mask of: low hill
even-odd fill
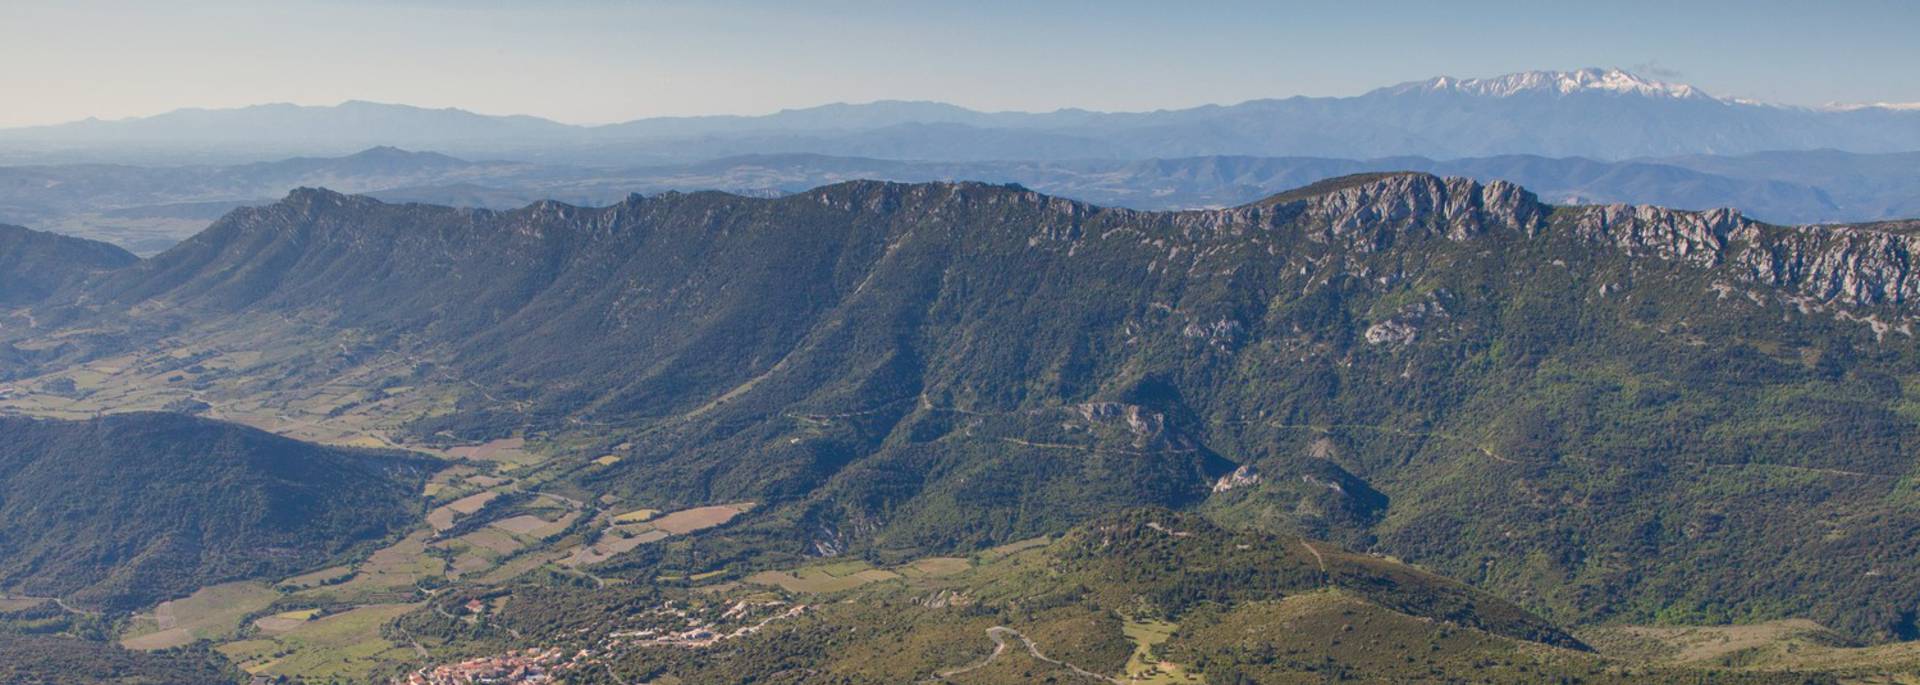
[[[102,683],[125,685],[217,685],[244,682],[242,673],[205,649],[178,650],[160,653],[140,652],[123,649],[114,644],[63,637],[0,633],[0,652],[9,658],[0,659],[0,682],[40,685],[96,685]]]
[[[0,225],[0,306],[19,306],[36,302],[62,287],[76,282],[96,272],[129,266],[137,261],[137,257],[118,247],[105,243],[32,230],[18,226]]]
[[[63,597],[81,605],[129,610],[224,580],[284,574],[312,567],[413,524],[420,512],[417,495],[432,463],[395,454],[324,447],[290,440],[245,427],[173,414],[143,413],[70,421],[0,417],[0,516],[0,585],[17,594]]]
[[[880,568],[861,560],[818,561],[792,570],[699,574],[700,582],[662,580],[600,588],[535,577],[500,588],[466,588],[446,593],[397,623],[438,654],[484,656],[504,653],[568,655],[547,663],[573,682],[785,682],[802,668],[810,680],[851,683],[953,682],[1274,683],[1363,682],[1804,683],[1803,676],[1635,667],[1603,658],[1544,621],[1490,595],[1385,558],[1347,552],[1329,543],[1220,527],[1198,516],[1157,509],[1132,509],[1094,517],[1053,540],[1030,540],[961,558],[928,558]]]

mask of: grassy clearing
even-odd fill
[[[903,574],[888,570],[875,568],[863,561],[845,561],[807,567],[788,572],[782,571],[769,571],[757,573],[747,578],[746,582],[755,584],[779,587],[790,592],[803,593],[826,593],[853,589],[870,583],[903,578]]]
[[[200,639],[216,639],[228,636],[238,629],[245,615],[265,608],[280,597],[280,593],[260,582],[235,582],[206,587],[185,598],[163,602],[151,612],[134,616],[128,631],[122,637],[122,645],[130,649],[149,650],[183,646]]]
[[[978,552],[976,556],[983,562],[989,562],[1005,558],[1027,550],[1045,546],[1051,542],[1050,538],[1043,536],[1013,542]]]
[[[942,577],[959,574],[971,568],[971,562],[965,558],[947,557],[930,557],[911,562],[894,570],[904,576],[909,577]]]
[[[1172,685],[1206,682],[1204,678],[1186,671],[1184,667],[1169,661],[1161,660],[1154,655],[1155,648],[1167,641],[1178,628],[1178,624],[1155,620],[1127,620],[1122,627],[1123,634],[1135,646],[1126,665],[1126,682],[1147,685]]]

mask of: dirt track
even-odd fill
[[[1125,681],[1089,671],[1073,664],[1047,657],[1035,643],[1016,630],[1005,626],[988,627],[985,632],[995,645],[994,650],[986,657],[978,662],[966,666],[939,672],[934,676],[934,680],[942,680],[976,670],[992,663],[1006,651],[1008,635],[1018,639],[1034,659],[1066,669],[1077,675],[1117,685],[1125,685]]]

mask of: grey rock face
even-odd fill
[[[1920,298],[1920,276],[1914,268],[1920,237],[1901,231],[1908,226],[1897,223],[1842,226],[1775,226],[1752,221],[1733,208],[1691,211],[1634,205],[1560,207],[1562,217],[1551,221],[1581,240],[1618,249],[1630,256],[1683,262],[1699,268],[1723,271],[1734,280],[1781,289],[1793,295],[1842,306],[1911,309]],[[1306,238],[1359,252],[1379,251],[1403,239],[1434,238],[1463,241],[1505,233],[1510,237],[1539,238],[1554,211],[1522,188],[1502,181],[1483,184],[1464,178],[1440,178],[1423,174],[1399,174],[1335,190],[1301,202],[1304,215],[1312,221]],[[1366,330],[1369,343],[1402,343],[1412,339],[1418,322],[1398,316]]]
[[[1533,194],[1510,183],[1498,181],[1484,185],[1467,178],[1441,178],[1425,174],[1398,174],[1324,194],[1307,202],[1306,216],[1325,227],[1321,239],[1364,251],[1385,249],[1399,236],[1441,236],[1462,242],[1498,227],[1514,228],[1529,234],[1541,226],[1548,211]]]
[[[1250,464],[1240,466],[1230,473],[1217,479],[1211,489],[1212,493],[1220,493],[1257,484],[1261,481],[1261,473]]]
[[[1718,264],[1724,254],[1729,236],[1753,224],[1732,209],[1718,209],[1701,212],[1691,212],[1644,206],[1606,205],[1578,208],[1574,226],[1575,233],[1583,238],[1616,246],[1633,255],[1651,255],[1666,259],[1678,259],[1709,267]]]

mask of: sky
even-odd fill
[[[1042,111],[1065,107],[1132,112],[1273,97],[1355,95],[1380,86],[1438,76],[1479,77],[1526,70],[1616,66],[1657,78],[1690,83],[1711,93],[1788,104],[1920,102],[1920,1],[1767,2],[1608,1],[1579,4],[1480,0],[1293,3],[1111,0],[1106,2],[896,1],[679,2],[446,0],[0,0],[0,127],[144,116],[185,107],[233,107],[272,102],[329,105],[353,99],[540,116],[570,123],[599,124],[663,115],[763,114],[784,108],[885,99],[936,100],[984,110]]]

